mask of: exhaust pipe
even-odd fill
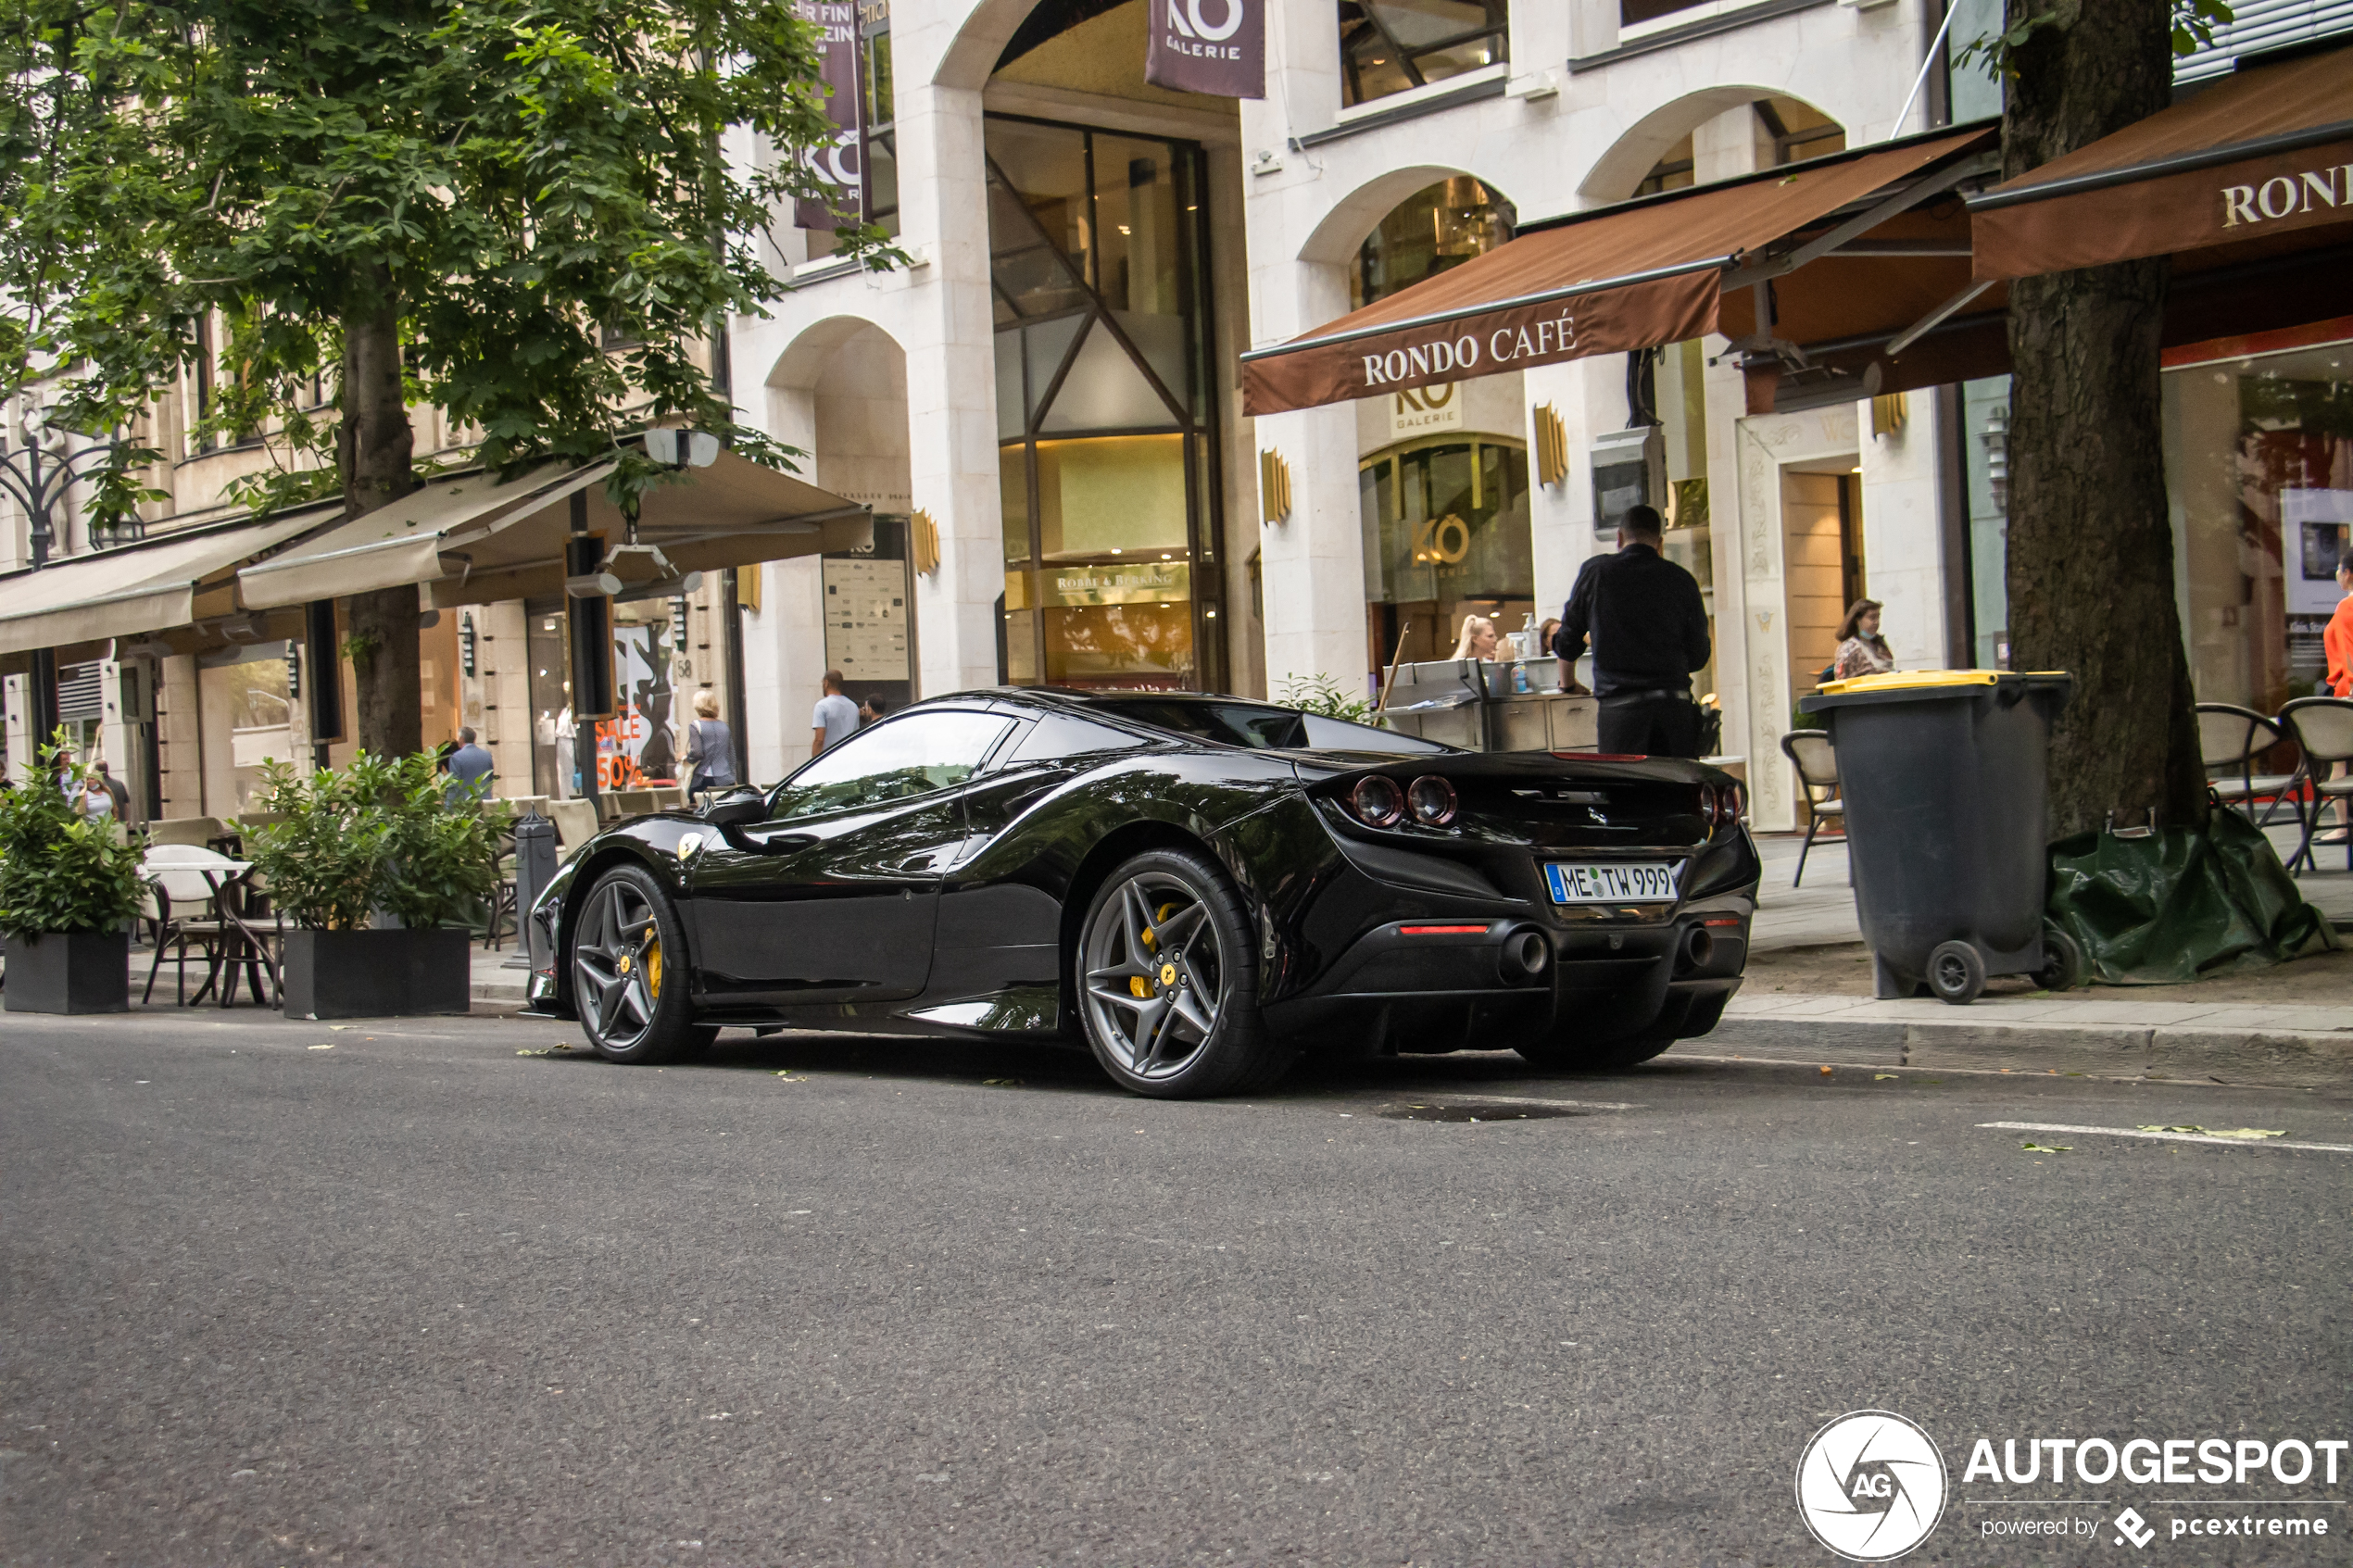
[[[1498,954],[1499,973],[1505,983],[1515,985],[1526,984],[1538,980],[1546,972],[1551,958],[1551,946],[1541,931],[1527,926],[1516,926],[1506,931],[1499,946]]]
[[[1686,929],[1680,948],[1681,969],[1687,972],[1706,968],[1713,959],[1714,939],[1708,929],[1703,924],[1694,924]]]

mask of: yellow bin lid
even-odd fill
[[[2022,672],[1991,670],[1928,670],[1914,671],[1890,671],[1827,683],[1816,688],[1820,695],[1843,695],[1901,690],[1997,685],[2002,680],[2047,680],[2067,677],[2064,671]]]

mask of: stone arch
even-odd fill
[[[931,79],[936,85],[977,92],[986,86],[1002,51],[1039,0],[981,0],[973,5],[941,53]]]
[[[770,427],[779,438],[812,454],[809,479],[821,486],[887,513],[907,511],[912,489],[906,353],[895,336],[877,322],[859,315],[827,317],[802,329],[778,357],[765,379],[771,401]]]
[[[1401,202],[1430,185],[1458,175],[1468,175],[1500,195],[1509,197],[1499,183],[1474,169],[1431,163],[1388,170],[1370,179],[1336,203],[1316,225],[1302,246],[1298,257],[1304,262],[1345,267],[1353,261],[1367,235]]]
[[[1579,194],[1595,205],[1626,199],[1667,152],[1706,122],[1730,110],[1770,97],[1793,98],[1837,122],[1841,117],[1800,96],[1787,86],[1753,83],[1725,83],[1691,93],[1662,105],[1634,121],[1592,166],[1579,185]]]

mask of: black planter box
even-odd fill
[[[6,944],[5,1003],[6,1011],[65,1014],[121,1012],[129,1010],[128,931],[50,934],[29,939],[9,938]]]
[[[285,933],[283,972],[283,1011],[292,1019],[466,1014],[471,1009],[471,934],[462,928],[333,931],[294,929]]]

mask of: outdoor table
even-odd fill
[[[265,934],[249,922],[245,898],[251,888],[253,866],[249,861],[225,860],[209,863],[159,860],[143,860],[142,875],[151,879],[167,872],[182,876],[193,873],[204,882],[219,928],[216,944],[208,956],[207,978],[187,1005],[200,1005],[208,994],[217,994],[219,1006],[228,1008],[234,997],[241,966],[257,1005],[273,1005],[279,987],[278,967]],[[261,976],[269,976],[269,989],[265,992]]]

